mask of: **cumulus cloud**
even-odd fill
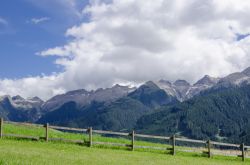
[[[0,96],[8,94],[9,95],[15,95],[20,94],[25,97],[34,96],[38,96],[44,99],[46,99],[51,96],[57,95],[58,94],[63,93],[66,91],[64,89],[59,87],[60,86],[60,82],[56,81],[60,79],[60,75],[58,74],[52,74],[54,75],[46,76],[47,75],[33,77],[29,77],[21,79],[13,79],[15,80],[9,79],[2,79],[0,82]]]
[[[153,1],[147,0],[90,0],[89,4],[82,12],[90,17],[89,21],[73,27],[66,31],[66,36],[70,38],[68,44],[46,49],[38,53],[43,56],[57,56],[56,64],[63,67],[64,71],[55,75],[38,77],[26,78],[19,80],[4,80],[0,81],[0,90],[4,93],[18,93],[26,95],[42,95],[45,99],[56,93],[74,89],[82,88],[91,89],[110,86],[115,83],[130,83],[135,84],[150,80],[155,80],[163,78],[172,81],[181,78],[193,82],[206,74],[213,76],[223,76],[232,72],[238,71],[250,66],[249,46],[250,42],[250,37],[244,34],[250,34],[250,23],[249,18],[250,2],[243,0],[192,0],[187,3],[185,0],[157,0]],[[29,87],[30,92],[25,91],[30,79],[38,81],[40,89]],[[244,35],[245,37],[238,41],[238,35]]]
[[[30,22],[34,24],[39,24],[50,20],[50,18],[48,17],[42,17],[40,18],[33,18],[28,22]]]

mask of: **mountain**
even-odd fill
[[[190,85],[187,81],[183,80],[178,80],[173,83],[170,82],[166,80],[161,80],[155,83],[168,94],[172,96],[177,98],[181,102],[192,98],[207,90],[217,90],[223,88],[228,88],[245,85],[250,84],[250,67],[248,68],[247,68],[241,72],[236,72],[228,75],[228,76],[221,78],[215,78],[208,75],[206,75],[202,78],[192,85]]]
[[[218,83],[219,79],[220,78],[215,78],[208,75],[205,75],[202,79],[198,80],[194,85],[195,86],[206,86],[210,87]]]
[[[220,79],[218,82],[213,88],[217,89],[218,88],[228,88],[238,86],[247,85],[245,84],[250,84],[250,67],[246,69],[241,72],[238,72],[230,74],[229,75],[225,77]]]
[[[112,102],[92,101],[91,103],[79,108],[75,102],[70,102],[66,103],[61,107],[53,111],[48,113],[41,118],[38,122],[41,123],[45,123],[47,122],[58,125],[70,126],[79,127],[86,127],[91,126],[96,129],[110,130],[121,131],[133,129],[137,121],[141,116],[151,112],[156,108],[160,107],[164,105],[172,105],[176,103],[177,99],[173,97],[168,95],[155,84],[150,81],[141,86],[137,89],[127,95]]]
[[[178,102],[176,98],[172,96],[167,94],[164,90],[160,89],[154,82],[150,81],[148,81],[133,92],[132,92],[127,96],[129,97],[138,101],[139,101],[144,105],[150,108],[154,109],[164,105],[174,104],[174,103]]]
[[[218,78],[214,78],[207,75],[205,75],[202,79],[198,80],[195,84],[191,85],[186,81],[184,80],[178,80],[173,83],[173,84],[170,82],[165,80],[161,80],[155,83],[162,89],[165,90],[166,93],[172,96],[177,98],[181,102],[189,99],[201,93],[201,92],[211,88],[215,85],[217,84],[220,79]]]
[[[12,101],[13,106],[18,107],[25,109],[29,109],[34,107],[36,108],[40,108],[41,106],[44,102],[43,100],[42,100],[38,97],[36,97],[25,99],[18,95],[16,96],[15,96],[9,99]]]
[[[205,139],[220,140],[235,143],[240,143],[243,139],[248,144],[250,144],[250,140],[249,140],[241,135],[245,135],[250,136],[250,85],[243,85],[245,86],[238,87],[226,88],[215,91],[211,91],[205,94],[197,96],[188,100],[170,107],[163,107],[153,113],[145,115],[138,120],[136,128],[139,132],[154,134],[167,135],[178,134],[176,135],[197,139]]]
[[[111,102],[117,99],[127,95],[129,93],[135,90],[135,88],[131,88],[127,86],[121,86],[117,84],[111,88],[101,89],[103,88],[98,89],[95,91],[87,91],[83,89],[80,90],[70,91],[64,94],[55,96],[53,97],[43,104],[42,109],[45,111],[49,112],[54,110],[60,107],[64,104],[72,101],[76,103],[78,107],[81,107],[86,105],[89,104],[94,101],[101,102]]]
[[[45,102],[37,97],[25,99],[20,96],[11,97],[7,96],[0,97],[0,116],[5,118],[6,120],[45,123],[47,122],[55,125],[59,125],[77,127],[86,127],[91,126],[98,129],[121,131],[134,129],[136,127],[139,131],[150,132],[156,134],[169,134],[176,133],[180,135],[195,138],[200,138],[223,139],[229,141],[233,141],[241,136],[246,135],[244,138],[250,136],[250,125],[246,117],[249,117],[247,109],[249,105],[248,95],[250,82],[250,67],[241,72],[237,72],[221,78],[216,78],[206,75],[195,83],[191,84],[184,80],[178,80],[171,82],[166,80],[154,81],[149,81],[136,88],[131,88],[127,86],[116,85],[110,88],[88,91],[84,89],[70,91],[64,94],[55,96]]]
[[[0,116],[4,118],[6,120],[18,121],[22,122],[25,121],[34,122],[38,120],[42,115],[41,104],[42,106],[43,102],[40,98],[36,97],[27,99],[27,100],[23,98],[20,96],[16,96],[12,97],[8,96],[3,96],[1,97],[0,98]]]

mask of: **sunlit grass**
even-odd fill
[[[135,149],[135,151],[131,151],[130,147],[121,147],[102,145],[95,145],[91,148],[87,147],[88,139],[88,134],[83,132],[77,134],[77,133],[62,132],[57,130],[49,129],[49,138],[59,138],[75,140],[81,140],[85,142],[85,145],[81,145],[59,142],[46,142],[43,140],[37,141],[21,140],[9,138],[4,138],[0,140],[0,164],[55,164],[108,164],[130,164],[184,164],[205,164],[203,165],[212,164],[242,164],[241,159],[242,158],[234,157],[215,156],[209,160],[206,155],[197,153],[188,153],[177,151],[176,156],[172,156],[167,148],[172,148],[168,141],[163,141],[160,143],[150,142],[136,139],[135,145],[142,146],[150,146],[166,148],[166,150],[142,149]],[[4,124],[4,134],[15,134],[39,137],[45,137],[45,128],[33,126],[24,126],[8,124]],[[97,134],[93,134],[93,141],[115,143],[131,144],[131,138],[115,137],[107,137]],[[178,145],[177,150],[188,147],[179,147]],[[246,164],[250,163],[249,159],[245,163]]]

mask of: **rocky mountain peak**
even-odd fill
[[[91,92],[92,93],[96,93],[104,91],[104,89],[102,88],[98,88],[98,89],[94,91],[93,89]]]
[[[174,83],[175,86],[190,86],[190,84],[185,80],[176,80]]]
[[[245,74],[245,75],[250,77],[250,67],[247,68],[243,71],[241,73]]]
[[[230,74],[229,75],[223,78],[222,77],[218,83],[219,86],[230,87],[228,86],[235,85],[240,85],[240,84],[250,78],[248,77],[250,76],[248,76],[242,72],[238,72]]]
[[[135,88],[133,87],[125,86],[118,84],[114,85],[111,89],[116,90],[120,90],[124,91],[124,90],[129,92],[135,90]]]
[[[19,95],[15,96],[13,96],[12,99],[14,101],[25,101],[25,99]]]
[[[210,86],[216,84],[219,80],[219,78],[215,78],[208,75],[206,75],[201,79],[199,80],[194,84],[195,86],[200,85],[206,85]]]
[[[2,95],[4,96],[0,96],[0,102],[5,102],[7,99],[8,101],[12,98],[8,95]]]
[[[114,88],[122,88],[127,86],[123,86],[119,84],[115,84],[113,87]]]
[[[156,88],[154,87],[159,88],[153,81],[152,81],[147,81],[144,85],[151,87],[153,87]]]
[[[70,91],[64,94],[59,95],[55,96],[44,103],[43,108],[46,111],[51,111],[61,106],[65,103],[72,101],[74,102],[80,107],[87,105],[94,101],[101,102],[108,102],[113,101],[126,95],[134,90],[134,88],[130,88],[127,86],[115,85],[114,87],[108,88],[102,89],[104,88],[100,88],[96,90],[88,91],[83,89],[79,90]]]
[[[169,81],[162,79],[158,81],[160,82],[158,83],[164,84],[170,86],[173,84]]]
[[[36,96],[35,97],[29,98],[26,100],[33,102],[38,102],[43,103],[44,101],[40,98]]]
[[[84,89],[79,89],[81,90],[75,90],[67,92],[66,95],[77,95],[86,94],[89,92]]]

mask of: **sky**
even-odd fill
[[[109,87],[117,83],[124,84],[139,84],[149,80],[165,79],[173,82],[178,79],[184,79],[193,83],[205,75],[210,75],[216,77],[221,77],[233,72],[240,71],[250,66],[249,46],[250,40],[250,2],[245,0],[192,0],[188,1],[182,0],[61,0],[45,0],[41,1],[35,0],[1,0],[0,5],[0,95],[20,95],[24,97],[38,96],[45,100],[57,94],[72,90],[85,88],[89,90],[93,89]]]
[[[0,79],[9,78],[13,79],[44,74],[50,74],[53,72],[58,72],[62,70],[61,67],[54,65],[55,57],[43,58],[34,54],[37,52],[47,48],[55,46],[59,44],[65,44],[67,40],[66,39],[64,33],[67,29],[74,25],[78,24],[86,19],[77,14],[81,13],[81,9],[89,3],[84,0],[78,2],[76,7],[70,4],[70,1],[60,0],[51,1],[49,0],[44,0],[40,2],[36,0],[2,0],[0,3],[0,64],[1,68],[0,73]],[[53,10],[53,8],[57,8],[57,10]]]

